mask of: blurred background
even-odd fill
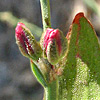
[[[43,96],[43,89],[39,83],[37,81],[33,75],[30,68],[30,63],[28,59],[22,56],[16,44],[15,37],[15,28],[18,22],[24,22],[27,27],[31,30],[37,40],[38,41],[39,41],[42,31],[42,26],[41,11],[40,4],[39,0],[0,0],[0,100],[42,100]],[[79,12],[84,12],[86,17],[91,21],[96,31],[98,38],[100,35],[100,0],[50,0],[51,10],[51,19],[52,27],[61,29],[64,33],[66,35],[69,29],[69,27],[75,15]]]

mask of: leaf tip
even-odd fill
[[[78,24],[79,24],[79,19],[83,17],[84,17],[84,13],[83,12],[79,12],[81,13],[76,14],[75,19],[74,17],[73,23]]]

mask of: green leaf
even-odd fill
[[[63,76],[59,77],[60,82],[59,83],[60,90],[60,94],[59,96],[60,100],[100,100],[100,48],[97,37],[95,33],[94,29],[91,24],[85,17],[83,13],[80,13],[76,15],[69,32],[67,36],[68,42],[68,52],[66,58],[66,63],[64,67],[64,71]]]
[[[47,87],[47,84],[45,79],[43,75],[36,64],[35,65],[31,59],[30,63],[31,65],[31,69],[34,75],[38,81],[43,87]]]

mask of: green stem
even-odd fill
[[[50,16],[50,7],[49,0],[40,0],[41,6],[42,15],[43,27],[44,31],[47,29],[45,28],[51,27]]]
[[[58,100],[58,86],[59,88],[58,84],[58,80],[55,81],[49,84],[49,87],[48,85],[45,89],[44,87],[45,92],[44,96],[44,100]]]

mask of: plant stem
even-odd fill
[[[58,90],[58,80],[55,81],[49,84],[49,86],[45,88],[45,95],[44,100],[58,100],[58,93],[59,95]]]
[[[50,14],[50,7],[49,0],[40,0],[41,6],[42,15],[43,27],[44,32],[46,29],[46,28],[51,27]]]

